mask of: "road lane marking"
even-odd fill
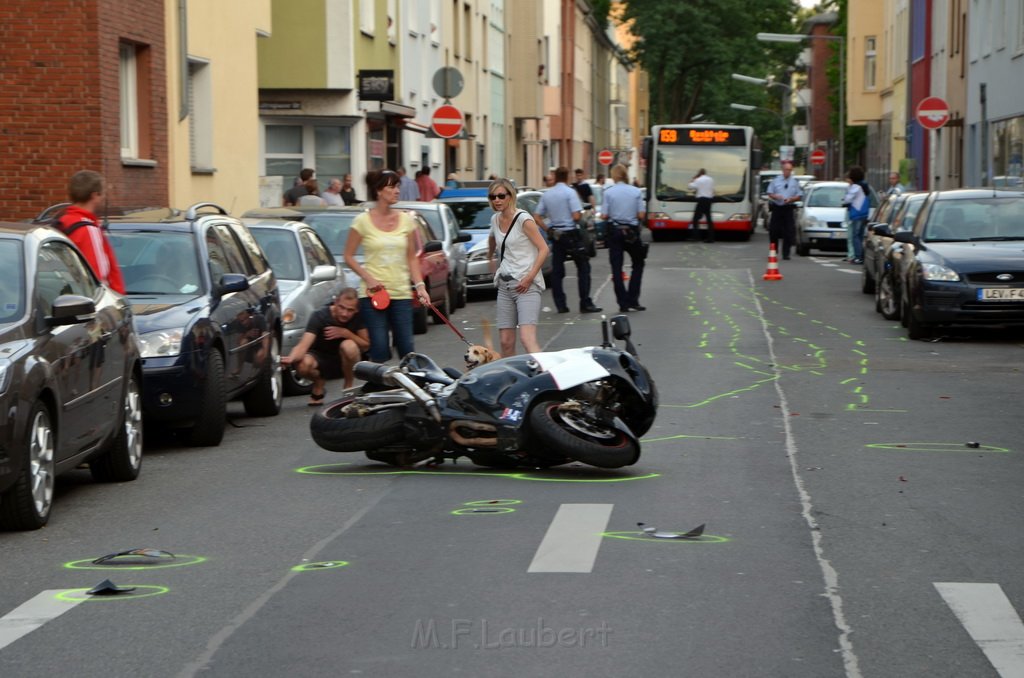
[[[45,590],[16,608],[0,619],[0,650],[42,626],[47,622],[63,614],[86,599],[68,600],[59,599],[56,597],[66,590]]]
[[[774,342],[760,297],[755,294],[753,298],[761,324],[773,370],[776,376],[774,385],[779,398],[779,405],[785,437],[785,445],[793,479],[802,507],[801,515],[809,529],[812,546],[824,580],[825,588],[824,594],[831,606],[835,626],[839,631],[838,642],[847,678],[861,678],[858,660],[851,637],[853,630],[845,616],[842,596],[840,592],[838,573],[825,554],[821,529],[815,517],[812,499],[801,474],[799,454],[791,422],[792,413],[782,382],[782,368],[774,346]],[[756,284],[752,273],[748,273],[750,288],[754,288]]]
[[[984,583],[934,582],[934,586],[972,638],[982,650],[1001,678],[1024,678],[1024,625],[1012,604],[998,584]]]
[[[552,521],[529,567],[528,572],[553,573],[591,573],[613,508],[614,504],[562,504]]]

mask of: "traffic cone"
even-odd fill
[[[767,269],[763,277],[763,280],[783,280],[783,277],[779,270],[778,263],[776,245],[774,241],[770,245],[770,251],[768,260]]]

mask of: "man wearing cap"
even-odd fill
[[[795,203],[803,198],[803,192],[798,180],[791,177],[792,171],[792,163],[784,160],[781,164],[782,173],[773,178],[767,189],[767,195],[769,199],[770,221],[769,229],[770,241],[779,247],[778,242],[782,240],[781,252],[784,260],[790,259],[790,252],[795,240]]]

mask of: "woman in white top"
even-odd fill
[[[545,286],[540,271],[549,251],[548,245],[531,215],[524,210],[516,209],[516,189],[509,179],[497,179],[490,184],[487,195],[496,214],[492,217],[488,243],[489,260],[496,269],[494,282],[498,291],[496,318],[498,325],[502,357],[516,355],[516,326],[519,330],[519,339],[526,351],[531,353],[542,351],[536,337],[541,303],[541,294]]]

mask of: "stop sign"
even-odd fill
[[[448,139],[453,138],[459,135],[463,128],[463,117],[461,111],[452,105],[445,104],[437,108],[434,112],[431,118],[431,129],[440,137]]]
[[[945,125],[948,121],[950,116],[949,111],[949,106],[942,98],[930,96],[921,100],[916,109],[916,118],[920,125],[926,129],[938,129]]]
[[[598,158],[598,162],[603,166],[607,166],[611,165],[614,159],[614,153],[608,149],[604,149],[599,153]]]
[[[825,164],[826,158],[826,152],[822,149],[816,149],[811,153],[810,158],[811,164],[816,166],[820,166]]]

